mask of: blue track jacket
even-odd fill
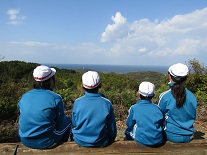
[[[132,136],[130,137],[139,143],[139,144],[147,146],[151,146],[161,144],[163,141],[163,125],[164,117],[159,107],[151,102],[150,100],[141,100],[136,103],[136,104],[131,106],[129,110],[129,114],[127,119],[126,122],[127,127],[128,127],[125,132],[126,136],[127,137]]]
[[[116,124],[113,107],[110,101],[102,96],[102,94],[96,93],[91,93],[85,92],[84,96],[81,97],[77,99],[74,103],[74,105],[72,115],[72,122],[73,128],[72,130],[74,141],[81,146],[87,146],[91,147],[96,146],[105,146],[109,144],[111,142],[113,142],[116,137],[117,133]]]
[[[171,89],[169,90],[164,92],[160,95],[159,103],[158,104],[163,112],[165,116],[165,122],[166,126],[165,128],[166,134],[173,134],[178,135],[189,136],[193,135],[194,131],[194,127],[193,125],[195,121],[196,117],[196,110],[197,102],[196,98],[192,92],[187,89],[186,90],[186,100],[183,106],[184,107],[178,108],[176,106],[176,101],[171,92]],[[169,87],[171,88],[172,86],[175,83],[169,83]]]
[[[19,110],[20,110],[19,127],[19,135],[22,140],[28,141],[33,139],[34,140],[38,141],[38,145],[41,145],[39,146],[33,146],[36,147],[40,147],[45,148],[54,143],[55,141],[54,134],[58,136],[59,136],[63,135],[66,130],[70,127],[69,123],[65,125],[64,124],[64,117],[66,117],[64,113],[64,107],[63,102],[61,96],[57,94],[52,91],[43,89],[33,89],[24,94],[18,104]]]

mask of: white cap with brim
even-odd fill
[[[189,71],[187,66],[181,63],[176,63],[178,64],[175,64],[169,67],[168,71],[170,74],[171,75],[174,77],[183,78],[181,77],[186,77],[187,76]]]
[[[149,82],[143,82],[139,85],[139,89],[138,92],[142,95],[146,97],[149,97],[154,96],[155,88],[154,84]]]
[[[97,87],[98,85],[99,87],[100,81],[100,77],[98,73],[94,71],[89,71],[85,73],[82,75],[82,86],[87,89],[93,89]]]
[[[49,79],[50,78],[55,75],[56,71],[54,68],[50,68],[46,66],[42,65],[41,66],[37,66],[34,70],[33,72],[33,76],[36,82],[37,81],[44,81]]]

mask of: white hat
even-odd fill
[[[189,71],[187,66],[181,63],[176,63],[178,64],[175,64],[169,67],[168,71],[172,76],[180,78],[187,76]]]
[[[98,73],[94,71],[89,71],[85,73],[82,75],[82,83],[83,87],[89,89],[93,89],[97,87],[100,83],[100,77]]]
[[[54,68],[50,68],[46,66],[42,65],[41,66],[37,66],[34,70],[33,72],[33,76],[36,82],[37,81],[44,81],[50,78],[55,75],[56,71]]]
[[[139,85],[139,89],[138,92],[142,95],[146,97],[150,96],[154,96],[155,88],[154,84],[149,82],[143,82]]]

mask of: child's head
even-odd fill
[[[94,71],[89,71],[85,73],[82,75],[82,86],[84,89],[86,91],[90,93],[97,93],[99,88],[100,88],[101,84],[100,77],[98,73]]]
[[[155,90],[155,87],[153,83],[147,82],[143,81],[145,82],[142,82],[139,86],[138,95],[139,95],[141,99],[152,99],[153,98],[155,94],[154,95]]]
[[[53,89],[53,88],[55,85],[55,78],[56,70],[54,68],[50,68],[46,66],[42,65],[41,66],[37,66],[33,71],[33,75],[34,81],[33,87],[36,89],[42,88],[45,89]]]
[[[184,82],[187,78],[188,73],[189,71],[187,66],[181,63],[176,63],[178,64],[175,64],[169,67],[168,71],[169,77],[168,75],[170,82]]]

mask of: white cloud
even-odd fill
[[[9,9],[7,12],[7,13],[9,16],[9,22],[6,23],[9,24],[14,25],[21,24],[26,18],[26,16],[24,16],[20,15],[20,9]]]
[[[101,42],[114,41],[118,40],[116,39],[121,39],[123,36],[124,38],[126,34],[127,36],[128,30],[127,32],[127,27],[126,18],[123,17],[120,12],[117,12],[116,15],[111,17],[112,21],[113,19],[114,24],[110,25],[110,24],[106,27],[105,32],[102,33]]]
[[[4,45],[3,46],[7,45],[14,46],[12,45],[26,46],[34,46],[35,44],[38,45],[39,44],[40,45],[49,44],[47,43],[36,42],[30,41],[21,42],[15,41],[12,41],[8,42],[0,42],[0,45]]]
[[[127,22],[127,18],[123,17],[121,13],[117,12],[111,19],[113,23],[106,26],[105,30],[102,34],[101,39],[101,44],[99,45],[92,43],[85,42],[74,45],[68,44],[53,44],[45,42],[38,42],[33,41],[0,43],[0,50],[3,52],[0,54],[5,56],[5,60],[16,60],[50,63],[71,63],[80,64],[84,63],[95,64],[128,64],[135,65],[133,64],[150,65],[170,65],[176,62],[184,62],[193,58],[197,58],[202,61],[206,62],[207,48],[207,8],[195,11],[188,14],[178,15],[175,16],[170,19],[166,19],[162,20],[158,19],[151,21],[146,18],[137,20],[131,23]],[[23,18],[20,14],[20,9],[7,11],[9,13],[11,22],[18,24],[18,19]]]
[[[39,42],[27,41],[25,42],[0,42],[0,48],[2,52],[1,54],[5,56],[5,61],[12,60],[17,60],[29,62],[46,63],[73,63],[77,64],[86,63],[91,64],[92,62],[95,63],[99,64],[100,63],[104,64],[106,57],[106,50],[103,48],[98,47],[96,44],[92,43],[87,43],[87,42],[76,45],[62,44],[64,45],[58,44],[54,44],[43,42]]]
[[[31,41],[27,41],[25,42],[10,42],[10,44],[15,44],[25,46],[48,46],[53,45],[48,43],[35,42]]]
[[[7,12],[7,13],[10,17],[11,20],[15,20],[16,19],[18,14],[19,14],[19,9],[9,9]]]
[[[207,53],[207,46],[206,42],[207,38],[207,19],[206,21],[207,13],[207,7],[201,10],[197,10],[188,14],[181,15],[177,15],[170,19],[165,19],[159,22],[159,20],[151,21],[148,19],[142,19],[135,21],[132,23],[127,23],[125,18],[118,11],[112,19],[115,23],[107,26],[105,30],[102,34],[101,41],[106,42],[114,41],[114,45],[111,48],[111,53],[116,55],[116,56],[124,54],[128,56],[139,57],[141,53],[147,56],[153,57],[157,59],[164,58],[168,59],[168,57],[175,58],[178,56],[182,56],[188,58],[189,54],[190,55],[195,57],[200,54]],[[120,32],[126,32],[124,33],[118,33]]]
[[[146,49],[145,47],[138,50],[140,52],[146,52],[147,51],[147,47]]]

